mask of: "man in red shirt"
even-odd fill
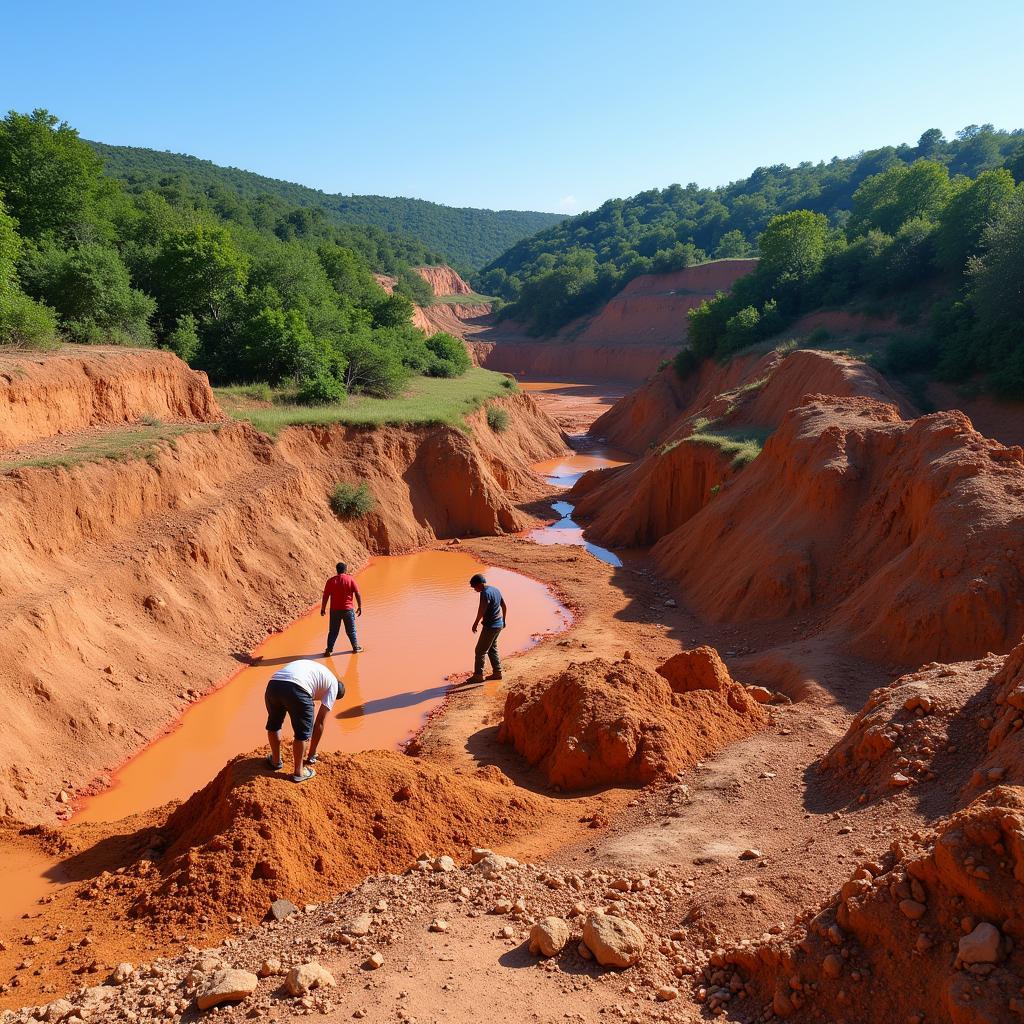
[[[362,604],[361,595],[354,577],[347,573],[347,565],[340,561],[336,566],[337,574],[329,578],[325,585],[322,597],[321,616],[325,615],[329,597],[330,601],[329,629],[325,654],[331,656],[342,622],[354,653],[362,651],[357,639],[356,624],[356,616],[362,614]]]

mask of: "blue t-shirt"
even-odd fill
[[[496,587],[488,585],[481,592],[481,604],[484,610],[483,619],[483,627],[488,628],[504,629],[504,621],[501,608],[502,596],[500,592]]]

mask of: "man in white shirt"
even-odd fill
[[[303,765],[314,763],[327,715],[337,699],[344,696],[344,684],[330,671],[318,662],[310,660],[296,660],[278,670],[268,682],[265,693],[265,702],[268,714],[267,731],[271,752],[268,762],[273,770],[280,770],[283,766],[281,751],[281,730],[287,713],[293,729],[293,781],[299,783],[315,777],[315,769]],[[309,745],[308,762],[306,758],[307,741]],[[318,700],[320,704],[319,711],[314,708]]]

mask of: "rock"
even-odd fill
[[[829,954],[824,959],[822,965],[823,972],[827,978],[837,979],[842,973],[843,962],[840,956],[833,954]]]
[[[774,995],[772,1003],[772,1009],[776,1016],[783,1018],[791,1016],[794,1011],[793,1003],[785,992],[777,990]]]
[[[909,786],[913,780],[902,772],[895,772],[888,778],[888,786],[895,788],[903,788]]]
[[[374,952],[362,965],[365,970],[375,970],[379,969],[383,966],[385,961],[383,955],[379,952]]]
[[[589,961],[594,959],[593,955],[585,943],[581,941],[577,948],[579,954],[584,960]]]
[[[471,851],[471,863],[475,865],[482,861],[485,857],[494,855],[492,850],[486,848],[474,847]]]
[[[64,804],[69,803],[70,799],[69,794],[64,790],[60,790],[56,798],[59,803]]]
[[[964,936],[959,940],[958,955],[961,962],[965,964],[987,964],[996,963],[999,959],[999,950],[1001,934],[998,928],[987,922],[981,922],[969,934]]]
[[[254,973],[231,968],[218,971],[210,977],[196,997],[196,1005],[202,1011],[226,1002],[237,1002],[245,998],[257,989],[259,979]]]
[[[53,1024],[62,1021],[74,1012],[74,1006],[69,1000],[61,998],[52,1002],[46,1006],[43,1014],[42,1019]]]
[[[598,962],[603,966],[626,968],[638,962],[644,950],[645,940],[642,932],[634,923],[622,918],[609,916],[598,912],[593,912],[587,917],[583,931],[583,941]]]
[[[667,608],[675,608],[678,606],[675,599],[669,598],[664,601],[664,606]]]
[[[434,871],[447,873],[456,870],[456,863],[450,856],[444,855],[435,859],[432,865]]]
[[[755,848],[747,848],[739,856],[739,860],[752,860],[761,859],[763,856],[763,852]]]
[[[673,986],[665,985],[659,987],[656,993],[656,996],[659,1001],[670,1001],[676,999],[679,994],[679,990]]]
[[[278,899],[271,904],[266,915],[266,920],[282,921],[298,912],[298,907],[293,903],[286,899]]]
[[[902,899],[899,904],[899,909],[906,917],[912,920],[919,920],[926,912],[928,908],[924,904],[912,899]]]
[[[127,962],[121,962],[113,971],[111,977],[112,982],[116,985],[121,985],[128,981],[134,972],[134,968],[132,964]]]
[[[373,920],[370,914],[366,913],[361,913],[350,921],[342,925],[341,931],[349,935],[357,937],[367,936],[373,924]]]
[[[263,961],[257,973],[260,978],[265,978],[280,975],[283,971],[283,967],[279,959],[273,958],[268,958]]]
[[[769,704],[773,702],[774,694],[768,689],[764,687],[755,685],[745,687],[745,693],[761,704]]]
[[[335,977],[321,965],[315,961],[311,961],[291,969],[285,977],[285,989],[292,997],[301,997],[316,989],[336,987]]]
[[[429,923],[428,930],[432,932],[444,933],[448,931],[449,927],[449,923],[445,919],[436,918]]]
[[[673,692],[682,693],[704,689],[720,691],[727,687],[732,681],[730,674],[715,649],[709,646],[701,646],[694,649],[681,652],[670,659],[657,669],[658,673],[668,680]]]
[[[494,878],[499,876],[506,870],[517,867],[519,862],[514,859],[489,852],[474,865],[488,878]]]
[[[570,938],[570,931],[568,923],[560,917],[550,916],[542,919],[531,927],[529,949],[531,953],[549,957],[559,954],[566,946]]]
[[[505,915],[511,913],[513,909],[513,903],[508,900],[499,900],[494,905],[491,911],[492,914],[497,915]]]

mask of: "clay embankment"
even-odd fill
[[[522,326],[508,321],[473,336],[470,346],[478,363],[490,369],[542,378],[597,379],[640,381],[653,374],[664,360],[671,358],[685,341],[688,323],[686,313],[720,291],[727,291],[739,278],[753,271],[757,260],[720,260],[670,273],[638,276],[593,314],[574,320],[551,338],[537,341],[528,337]]]
[[[80,431],[91,427],[133,424],[146,416],[176,422],[213,422],[223,418],[204,373],[192,370],[169,352],[149,351],[142,359],[137,352],[120,348],[95,346],[88,349],[70,348],[53,353],[39,354],[0,352],[0,451],[62,433]]]
[[[662,539],[652,551],[662,571],[678,580],[694,609],[716,620],[747,622],[781,619],[795,613],[811,613],[844,632],[853,650],[867,657],[906,663],[933,658],[960,658],[1009,649],[1024,629],[1021,530],[1024,525],[1024,451],[982,438],[962,413],[940,413],[907,421],[894,406],[870,399],[815,396],[787,414],[759,457],[684,525]]]
[[[431,287],[435,296],[473,295],[473,291],[469,284],[451,267],[443,265],[435,266],[421,266],[414,268],[415,273],[425,280]]]
[[[561,434],[527,396],[519,394],[498,400],[510,413],[510,428],[499,436],[488,428],[483,410],[470,417],[472,434],[448,427],[364,430],[341,427],[284,430],[276,444],[244,424],[226,424],[180,437],[145,460],[97,462],[59,470],[23,468],[0,477],[0,612],[5,620],[0,656],[9,668],[0,684],[10,726],[0,782],[0,808],[17,817],[44,819],[65,808],[55,801],[58,789],[76,790],[132,753],[180,713],[182,707],[237,667],[230,652],[246,651],[317,598],[324,570],[341,552],[355,565],[372,553],[406,550],[440,537],[519,531],[531,522],[516,506],[544,492],[530,465],[563,450]],[[367,481],[378,508],[363,520],[342,524],[331,512],[326,498],[337,482]],[[164,365],[161,353],[123,353],[125,359]],[[153,390],[149,402],[171,401]]]
[[[585,478],[574,492],[577,514],[588,523],[588,535],[604,544],[620,547],[648,546],[681,526],[709,502],[718,489],[740,471],[735,444],[748,440],[758,443],[777,427],[788,410],[800,404],[808,394],[865,395],[884,400],[899,401],[878,373],[856,360],[829,353],[803,350],[790,353],[741,357],[724,366],[709,360],[685,381],[669,366],[598,419],[592,432],[638,454],[646,448],[646,453],[630,466]]]

